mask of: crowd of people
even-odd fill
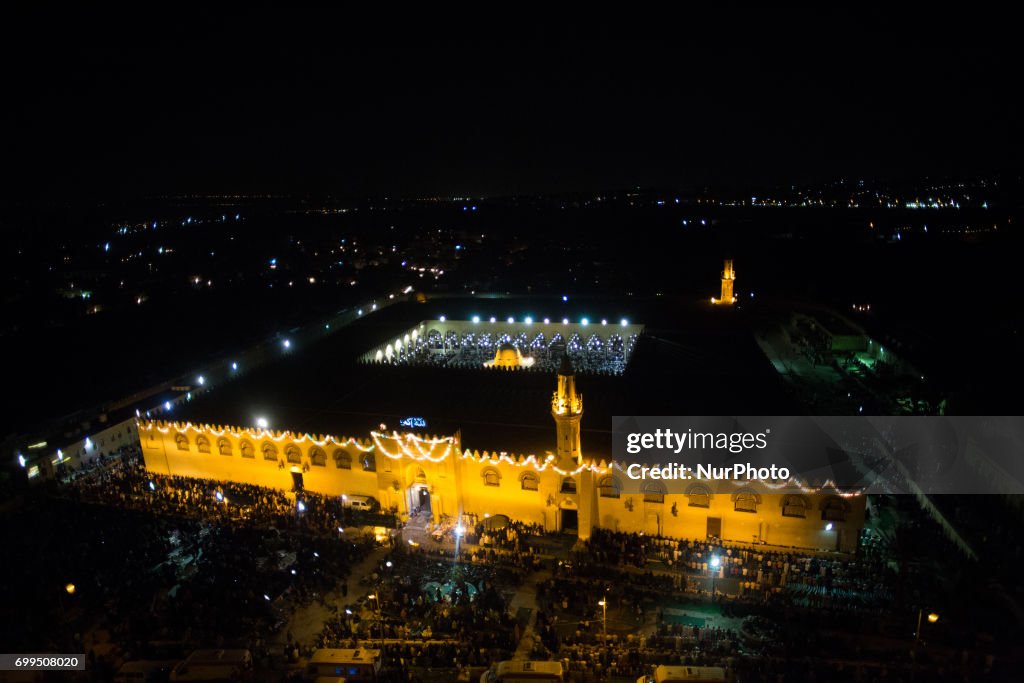
[[[739,595],[761,596],[766,599],[785,590],[795,602],[804,606],[856,610],[873,609],[891,604],[894,596],[892,585],[898,576],[881,556],[853,558],[728,544],[710,539],[686,540],[596,529],[585,546],[578,549],[577,558],[580,563],[649,569],[654,563],[687,575],[734,580]]]
[[[405,671],[415,668],[460,670],[466,667],[482,667],[509,657],[514,652],[522,627],[508,610],[508,597],[521,583],[528,570],[516,555],[483,557],[478,550],[455,555],[442,549],[412,548],[397,545],[380,563],[369,580],[374,592],[364,599],[339,608],[334,616],[326,622],[317,640],[317,647],[348,647],[385,645],[385,663]]]
[[[290,492],[245,483],[158,474],[147,471],[137,449],[127,449],[121,457],[103,460],[88,470],[77,471],[60,493],[75,500],[101,503],[126,508],[146,509],[161,515],[182,516],[227,522],[240,526],[271,526],[284,530],[306,533],[333,534],[349,525],[388,522],[394,527],[394,518],[390,515],[383,516],[345,506],[340,498],[308,491]]]
[[[571,549],[540,526],[511,520],[462,518],[439,543],[408,543],[393,536],[392,546],[349,599],[350,570],[376,546],[373,537],[347,529],[352,515],[338,500],[306,492],[290,492],[237,483],[156,475],[145,471],[137,448],[73,473],[14,523],[34,525],[41,533],[26,562],[5,564],[3,579],[6,586],[76,583],[76,589],[39,600],[31,591],[10,597],[8,618],[28,608],[27,600],[42,606],[38,624],[23,624],[30,633],[52,620],[68,627],[54,631],[53,650],[90,651],[79,629],[94,618],[129,657],[151,656],[154,642],[207,647],[245,647],[265,663],[273,655],[269,635],[281,631],[297,608],[319,601],[330,615],[316,639],[300,643],[289,636],[285,659],[294,663],[319,647],[383,647],[385,668],[401,680],[428,671],[448,677],[512,657],[529,623],[535,631],[530,657],[562,661],[569,681],[634,680],[657,664],[724,666],[746,681],[856,680],[859,674],[839,664],[845,661],[893,661],[901,675],[907,671],[906,652],[876,646],[869,657],[863,650],[864,635],[906,635],[897,622],[935,586],[913,566],[892,564],[890,548],[878,541],[864,544],[856,557],[725,543],[711,539],[674,539],[598,529]],[[535,619],[511,600],[523,587],[535,589]],[[710,609],[719,622],[679,616]],[[31,558],[65,557],[58,566],[44,566]],[[18,644],[19,629],[4,628],[9,643]],[[338,588],[345,601],[325,600]],[[706,591],[712,574],[718,582],[714,592]]]
[[[147,475],[136,450],[127,450],[118,456],[104,458],[68,477],[64,484],[36,489],[5,529],[34,528],[34,548],[17,562],[3,563],[3,586],[18,587],[3,603],[13,629],[4,629],[4,642],[38,648],[41,643],[25,640],[28,634],[52,633],[51,651],[92,653],[98,671],[115,659],[183,657],[193,647],[241,647],[264,659],[281,654],[271,649],[268,636],[281,629],[296,608],[323,599],[376,544],[371,535],[338,532],[333,510],[312,500],[302,513],[284,492],[253,486]],[[115,647],[99,647],[87,639],[99,632]],[[237,503],[229,507],[222,498],[233,498]]]

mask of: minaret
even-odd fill
[[[558,374],[558,386],[553,395],[551,413],[556,424],[557,440],[557,461],[561,469],[575,469],[581,463],[582,457],[580,445],[580,424],[583,411],[582,404],[582,396],[575,391],[575,372],[567,352],[564,352]]]
[[[724,262],[724,268],[722,272],[721,283],[721,298],[716,300],[713,296],[711,301],[714,304],[732,305],[736,300],[734,293],[735,272],[732,259],[726,259]]]

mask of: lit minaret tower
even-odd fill
[[[551,413],[556,424],[557,440],[557,461],[562,469],[574,469],[579,466],[582,457],[580,443],[580,425],[583,412],[581,395],[576,392],[575,383],[575,371],[569,358],[568,352],[564,352],[558,374],[558,386],[553,395]]]
[[[735,272],[732,259],[726,259],[724,262],[724,268],[722,272],[721,283],[721,299],[710,298],[713,304],[719,304],[730,305],[736,302],[736,298],[734,292]]]

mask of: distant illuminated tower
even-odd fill
[[[713,304],[719,304],[730,305],[736,302],[736,298],[734,292],[735,272],[732,259],[726,259],[724,262],[724,268],[722,272],[721,283],[721,299],[710,298]]]
[[[556,424],[557,440],[557,460],[561,468],[578,467],[582,458],[580,443],[580,425],[583,412],[581,395],[576,392],[575,383],[575,372],[567,352],[563,355],[558,374],[558,386],[553,395],[551,413]]]

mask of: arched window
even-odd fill
[[[310,449],[309,454],[310,460],[312,465],[322,467],[326,465],[326,455],[322,448],[315,446]]]
[[[497,469],[491,467],[483,469],[482,474],[483,482],[485,486],[489,486],[496,487],[500,486],[500,482],[501,476]]]
[[[240,443],[240,450],[242,458],[254,458],[254,451],[253,446],[250,442],[246,440],[242,440]]]
[[[363,471],[369,471],[376,472],[376,463],[374,454],[370,453],[365,453],[362,459],[362,463]]]
[[[734,510],[740,512],[757,513],[757,498],[753,493],[737,493],[734,498]]]
[[[829,496],[821,502],[821,519],[825,521],[842,522],[846,520],[846,515],[848,511],[848,506],[844,500],[837,496]]]
[[[707,486],[700,484],[694,484],[687,490],[688,502],[688,507],[710,508],[711,492]]]
[[[289,444],[285,449],[286,460],[290,463],[297,464],[301,463],[301,450],[294,444]]]
[[[571,477],[565,477],[562,481],[560,491],[562,493],[569,494],[573,494],[577,493],[577,485],[575,480]]]
[[[203,435],[198,435],[196,438],[197,449],[199,453],[210,453],[210,443],[207,437]]]
[[[522,490],[537,491],[539,487],[539,478],[536,473],[528,471],[524,473],[520,476],[521,488]]]
[[[261,447],[261,451],[265,460],[274,461],[278,460],[278,451],[276,445],[270,442],[264,442]]]
[[[761,502],[761,496],[751,488],[741,488],[731,495],[735,511],[753,513],[757,513],[757,507]]]
[[[190,446],[188,437],[181,433],[177,433],[174,438],[176,444],[179,451],[190,451]]]
[[[334,451],[334,458],[337,469],[343,469],[350,470],[352,466],[352,456],[344,450],[338,449]]]
[[[615,476],[606,476],[599,480],[598,485],[600,498],[619,498],[621,493],[622,486],[620,481]]]
[[[665,486],[661,482],[655,481],[648,481],[643,485],[642,490],[644,497],[644,502],[649,503],[663,504],[666,492]]]
[[[807,498],[800,495],[788,495],[783,498],[782,515],[786,517],[806,518],[807,510],[809,506]]]
[[[221,455],[228,456],[232,456],[232,448],[231,444],[229,440],[225,438],[220,438],[217,443],[219,452]]]

